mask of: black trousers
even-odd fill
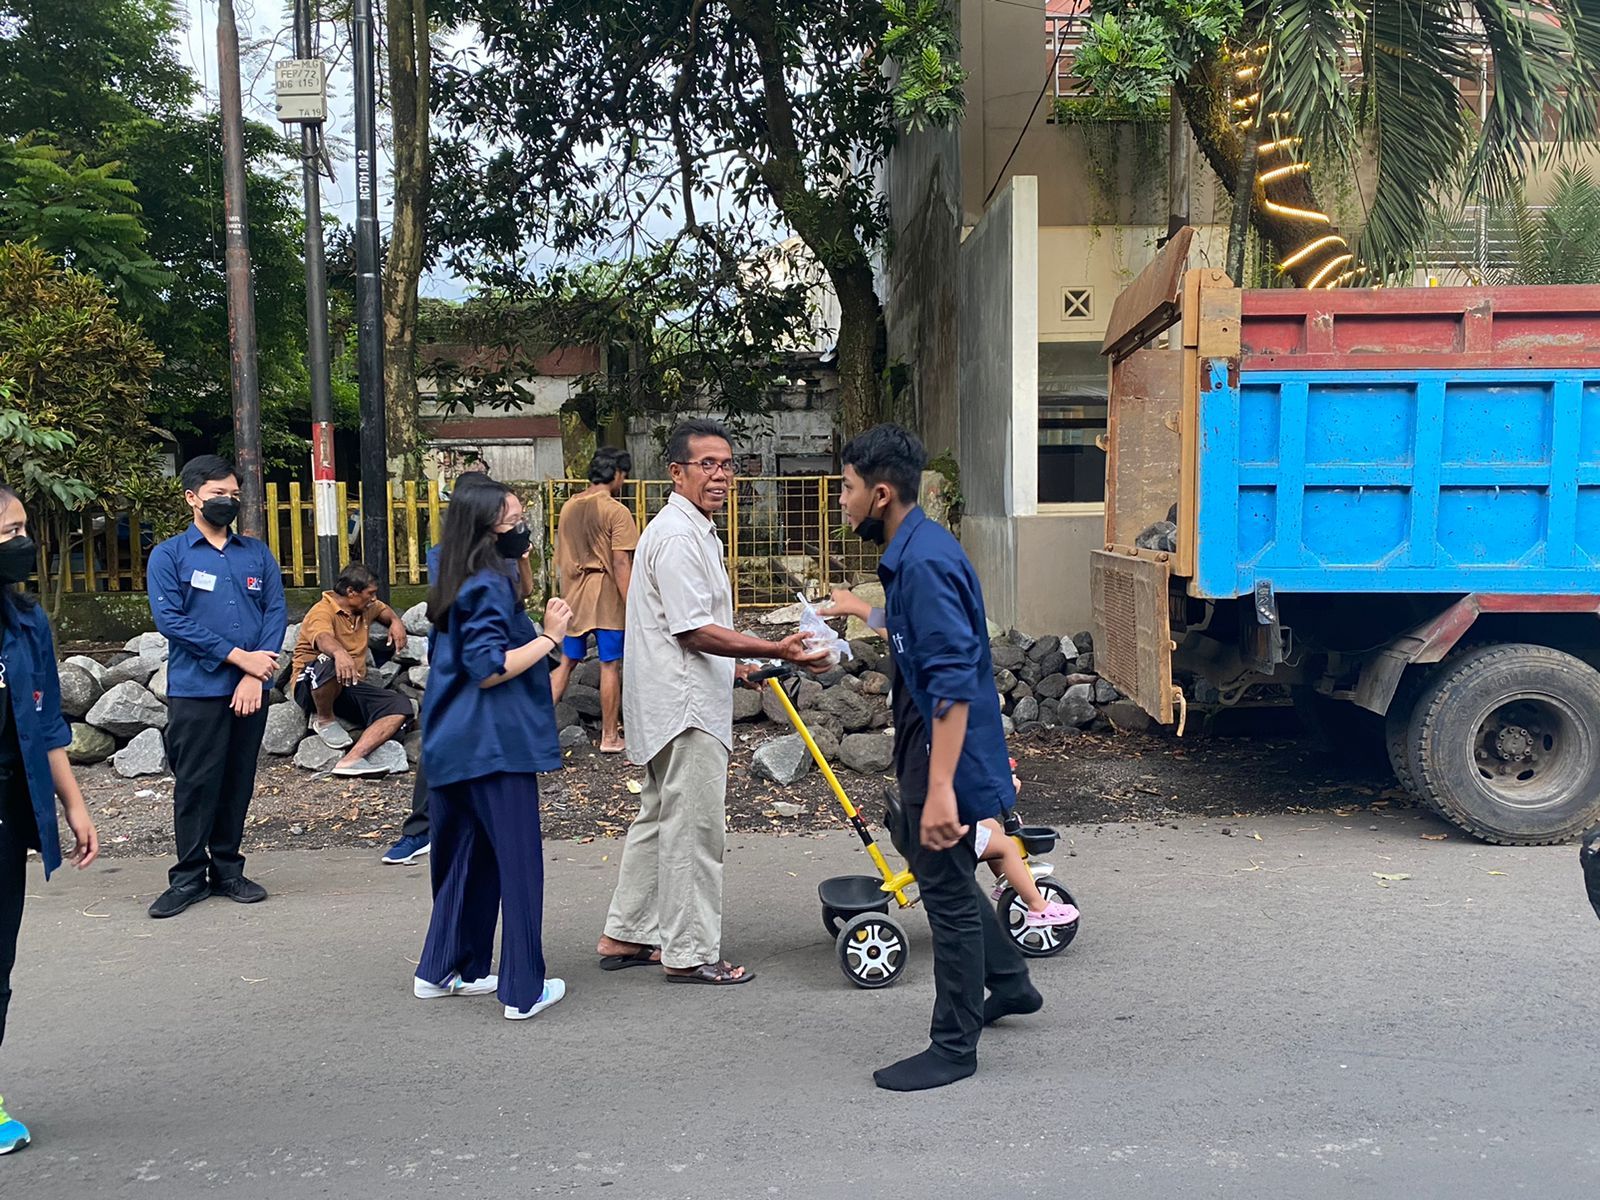
[[[430,834],[429,791],[423,763],[419,757],[414,772],[414,788],[411,812],[402,828],[402,836],[428,838]]]
[[[248,718],[234,715],[228,698],[171,698],[168,705],[169,721],[165,736],[169,762],[175,777],[174,816],[177,864],[169,870],[169,882],[175,887],[198,888],[210,881],[218,882],[242,876],[244,860],[240,848],[248,807],[253,794],[259,753],[267,716],[266,704]]]
[[[7,1014],[12,993],[10,981],[15,959],[25,896],[27,851],[38,841],[31,806],[24,787],[15,781],[0,780],[0,1044],[4,1041]]]
[[[930,926],[934,964],[935,998],[930,1030],[931,1049],[940,1056],[959,1063],[974,1063],[982,1027],[985,989],[1007,999],[1024,997],[1032,988],[1025,960],[1001,927],[994,906],[973,877],[978,863],[972,832],[944,852],[926,849],[919,840],[927,780],[917,769],[902,778],[900,828],[891,827],[891,838],[913,871]]]

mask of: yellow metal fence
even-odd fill
[[[724,539],[736,609],[772,608],[793,602],[797,591],[815,597],[874,576],[879,550],[844,529],[838,507],[838,476],[740,477],[716,523]],[[42,556],[52,571],[66,570],[65,591],[143,591],[145,563],[156,538],[149,518],[135,512],[85,515],[63,555],[60,547],[45,546]],[[391,584],[427,583],[426,550],[438,540],[448,506],[435,481],[391,483]],[[313,495],[309,484],[266,484],[267,542],[281,565],[286,587],[327,587],[330,582],[318,579]],[[580,480],[553,480],[517,487],[535,527],[544,530],[546,573],[551,574],[561,505],[589,485]],[[626,485],[620,499],[633,513],[641,530],[667,501],[672,484],[665,480],[636,480]],[[338,503],[346,523],[339,542],[341,567],[358,551],[362,509],[359,485],[338,484]]]

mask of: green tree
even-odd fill
[[[36,488],[29,500],[39,505],[59,547],[67,546],[67,516],[91,501],[112,512],[120,505],[143,507],[165,494],[146,411],[150,388],[161,355],[136,324],[122,317],[104,284],[96,277],[64,267],[60,260],[32,245],[0,244],[0,381],[4,381],[16,442],[5,442],[4,456],[31,462]],[[25,467],[20,478],[26,484],[30,475]]]
[[[1505,284],[1561,285],[1600,284],[1600,187],[1588,169],[1567,164],[1558,171],[1548,205],[1535,209],[1528,204],[1525,194],[1519,192],[1504,209],[1503,221],[1513,239],[1514,259],[1511,267],[1485,270],[1490,283]]]
[[[483,42],[469,58],[437,71],[435,111],[444,132],[436,151],[435,228],[453,266],[499,287],[522,287],[554,260],[613,258],[624,275],[645,264],[666,262],[701,279],[685,299],[701,330],[726,315],[713,345],[741,343],[739,357],[750,362],[770,357],[786,338],[767,340],[766,315],[783,310],[782,290],[750,265],[791,230],[802,238],[836,292],[842,314],[837,346],[842,421],[848,430],[872,423],[884,409],[880,385],[885,340],[872,256],[885,247],[888,226],[876,175],[900,125],[950,121],[959,110],[960,73],[949,60],[954,43],[943,3],[894,5],[806,0],[780,5],[742,0],[663,0],[623,5],[606,0],[450,0],[441,18],[478,28]]]
[[[1325,189],[1335,175],[1363,183],[1359,234],[1349,248],[1350,259],[1382,277],[1402,273],[1414,263],[1439,210],[1471,197],[1508,198],[1524,175],[1534,144],[1594,138],[1600,118],[1600,5],[1594,0],[1556,0],[1531,6],[1502,0],[1295,0],[1288,4],[1230,0],[1097,0],[1078,72],[1092,90],[1110,101],[1141,104],[1170,85],[1207,160],[1238,203],[1248,204],[1256,227],[1301,284],[1311,282],[1332,259],[1294,258],[1296,250],[1330,231],[1309,168],[1315,166]],[[1479,49],[1488,55],[1492,91],[1482,120],[1463,99],[1462,85],[1479,81]],[[1270,153],[1255,170],[1255,148],[1264,142]],[[1263,191],[1267,171],[1275,171],[1270,196]]]

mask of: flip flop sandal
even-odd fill
[[[601,956],[599,963],[601,971],[615,971],[638,966],[660,966],[660,960],[651,956],[659,952],[657,947],[643,946],[631,954],[623,955],[609,955]]]
[[[701,984],[715,986],[732,986],[747,983],[755,978],[755,972],[746,969],[742,975],[736,976],[732,973],[737,969],[731,963],[724,961],[717,964],[702,964],[687,974],[666,973],[665,978],[670,982]]]

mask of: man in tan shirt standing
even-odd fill
[[[625,748],[619,729],[626,606],[632,567],[632,555],[640,536],[632,513],[617,500],[633,464],[627,451],[604,446],[593,456],[588,471],[590,487],[566,501],[558,515],[556,564],[562,595],[572,608],[572,620],[562,646],[563,660],[550,676],[554,700],[561,700],[574,668],[586,657],[589,633],[594,633],[600,662],[601,752],[618,754]]]
[[[674,491],[638,542],[637,578],[628,596],[627,613],[631,647],[625,667],[628,759],[645,768],[640,811],[625,840],[617,885],[598,949],[603,970],[656,965],[674,982],[732,986],[753,980],[753,972],[725,961],[721,954],[722,874],[725,843],[725,796],[732,737],[732,700],[737,658],[776,658],[822,670],[828,652],[808,650],[803,633],[773,643],[736,632],[724,548],[712,518],[726,503],[737,472],[726,430],[713,421],[693,418],[673,431],[666,448]]]

